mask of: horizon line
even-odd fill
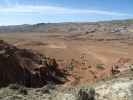
[[[31,25],[44,24],[57,24],[70,23],[96,23],[105,22],[118,21],[122,21],[133,20],[133,18],[125,19],[126,18],[122,19],[117,19],[109,20],[105,20],[91,21],[69,21],[71,22],[67,21],[55,22],[41,22],[31,23],[17,24],[10,24],[4,25],[0,25],[0,27],[3,26],[16,26],[27,25]]]

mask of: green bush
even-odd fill
[[[105,69],[104,66],[104,64],[98,64],[97,63],[96,68],[101,69]]]
[[[79,91],[78,94],[78,96],[77,100],[95,100],[95,89],[91,87],[89,88],[82,87]]]

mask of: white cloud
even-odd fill
[[[41,6],[25,5],[16,5],[14,6],[0,7],[0,13],[41,13],[47,15],[52,15],[57,14],[61,15],[62,14],[68,14],[66,15],[73,14],[82,14],[86,15],[87,13],[87,15],[90,14],[101,15],[116,16],[128,16],[128,14],[124,13],[115,12],[109,11],[97,10],[81,9],[73,9],[61,7],[51,6]]]

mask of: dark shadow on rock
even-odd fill
[[[64,80],[61,79],[65,77],[65,73],[61,70],[58,67],[58,65],[55,59],[51,58],[48,58],[34,51],[26,49],[20,49],[1,40],[0,43],[0,86],[6,86],[10,84],[15,83],[27,86],[28,87],[41,87],[49,83],[62,84],[64,83]]]

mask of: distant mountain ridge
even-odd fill
[[[114,24],[118,26],[123,26],[127,27],[133,24],[133,19],[129,19],[127,20],[119,20],[107,21],[95,22],[91,22],[75,23],[71,22],[65,23],[40,23],[32,25],[27,24],[21,25],[14,25],[4,26],[0,26],[0,33],[7,33],[22,32],[39,32],[50,33],[48,32],[53,33],[57,32],[60,33],[78,33],[85,32],[89,30],[97,29],[97,28],[105,26],[103,27],[107,27],[115,25]]]

